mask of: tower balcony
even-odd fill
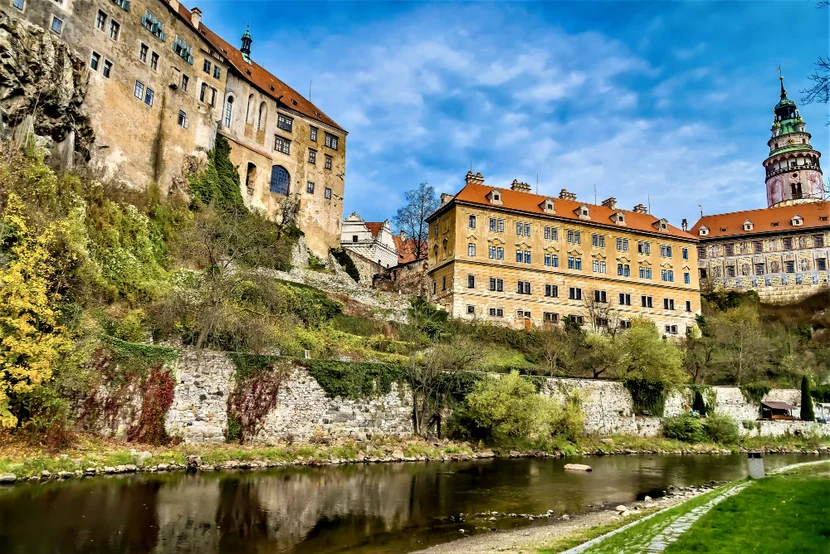
[[[806,170],[814,170],[821,171],[820,165],[817,163],[806,163],[808,164],[794,165],[786,167],[772,168],[767,168],[766,177],[769,178],[782,174],[795,171]]]

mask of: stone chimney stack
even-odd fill
[[[685,232],[689,231],[688,230],[688,222],[686,218],[683,218],[682,221],[682,230]]]
[[[560,199],[572,201],[576,201],[578,196],[574,193],[572,193],[563,188],[560,192],[559,197]]]
[[[454,195],[446,193],[442,193],[440,196],[440,205],[444,205],[454,199]]]
[[[531,188],[529,184],[521,182],[519,182],[515,178],[511,185],[511,190],[521,192],[531,193]]]
[[[202,17],[202,11],[197,7],[193,7],[191,11],[191,22],[195,29],[200,29],[200,24]]]
[[[483,185],[485,181],[481,173],[479,172],[474,175],[472,171],[468,171],[465,178],[465,182],[468,184],[474,184]]]
[[[169,3],[174,12],[178,13],[178,11],[180,3],[178,0],[168,0]]]
[[[616,198],[612,197],[611,197],[603,201],[602,202],[602,206],[606,207],[612,210],[616,210],[616,202],[617,202]]]
[[[649,212],[648,211],[647,207],[640,203],[635,206],[634,205],[633,211],[636,213],[642,214],[646,214]]]

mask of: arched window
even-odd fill
[[[230,127],[232,115],[233,105],[234,100],[233,96],[229,96],[226,101],[224,124],[225,127],[228,128]]]
[[[267,122],[267,107],[265,102],[262,102],[259,109],[257,124],[257,130],[263,130]]]
[[[247,168],[246,179],[246,189],[250,196],[254,193],[254,188],[256,181],[257,166],[249,161]]]
[[[246,115],[246,123],[252,123],[254,115],[255,107],[255,99],[253,93],[249,96]]]
[[[270,185],[270,191],[273,193],[287,196],[289,192],[290,182],[290,176],[287,170],[283,166],[272,166]]]

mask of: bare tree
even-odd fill
[[[440,206],[433,187],[424,181],[415,189],[405,192],[406,204],[399,209],[393,219],[393,223],[399,231],[403,231],[413,242],[416,259],[426,258],[429,233],[429,229],[425,219]]]
[[[585,314],[585,318],[589,321],[590,328],[594,333],[605,332],[613,336],[617,333],[620,321],[620,314],[619,310],[613,307],[607,299],[599,295],[605,291],[588,291],[583,300]]]
[[[809,80],[812,81],[812,86],[801,91],[804,95],[802,102],[806,104],[815,103],[822,103],[826,104],[830,103],[830,57],[819,56],[814,66],[814,72],[809,76]],[[816,3],[818,8],[825,8],[830,6],[830,0],[820,0]],[[826,123],[830,126],[830,120]]]
[[[550,375],[555,375],[563,373],[571,364],[573,360],[571,342],[567,332],[557,326],[552,326],[551,328],[540,331],[539,349],[538,352]]]

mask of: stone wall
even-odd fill
[[[276,408],[267,417],[255,441],[266,444],[294,440],[301,441],[335,439],[364,440],[373,436],[406,436],[412,433],[412,400],[409,390],[395,385],[389,393],[376,398],[355,400],[329,397],[312,376],[303,367],[295,366],[281,385]],[[167,432],[189,443],[223,443],[227,424],[227,401],[234,385],[235,365],[224,353],[184,351],[175,370],[176,379],[175,398],[167,417]],[[600,435],[624,434],[655,437],[661,433],[661,418],[634,416],[631,396],[622,383],[614,381],[548,378],[542,393],[563,399],[576,391],[581,395],[585,417],[584,429],[587,434]],[[743,434],[780,435],[790,432],[830,432],[829,427],[800,421],[784,422],[757,422],[749,430],[741,424],[747,420],[756,420],[759,406],[747,402],[737,387],[713,387],[716,394],[716,410],[734,418]],[[665,415],[671,416],[686,412],[692,395],[673,394],[667,401]],[[795,389],[778,389],[770,392],[765,399],[785,402],[798,406],[801,392]]]

